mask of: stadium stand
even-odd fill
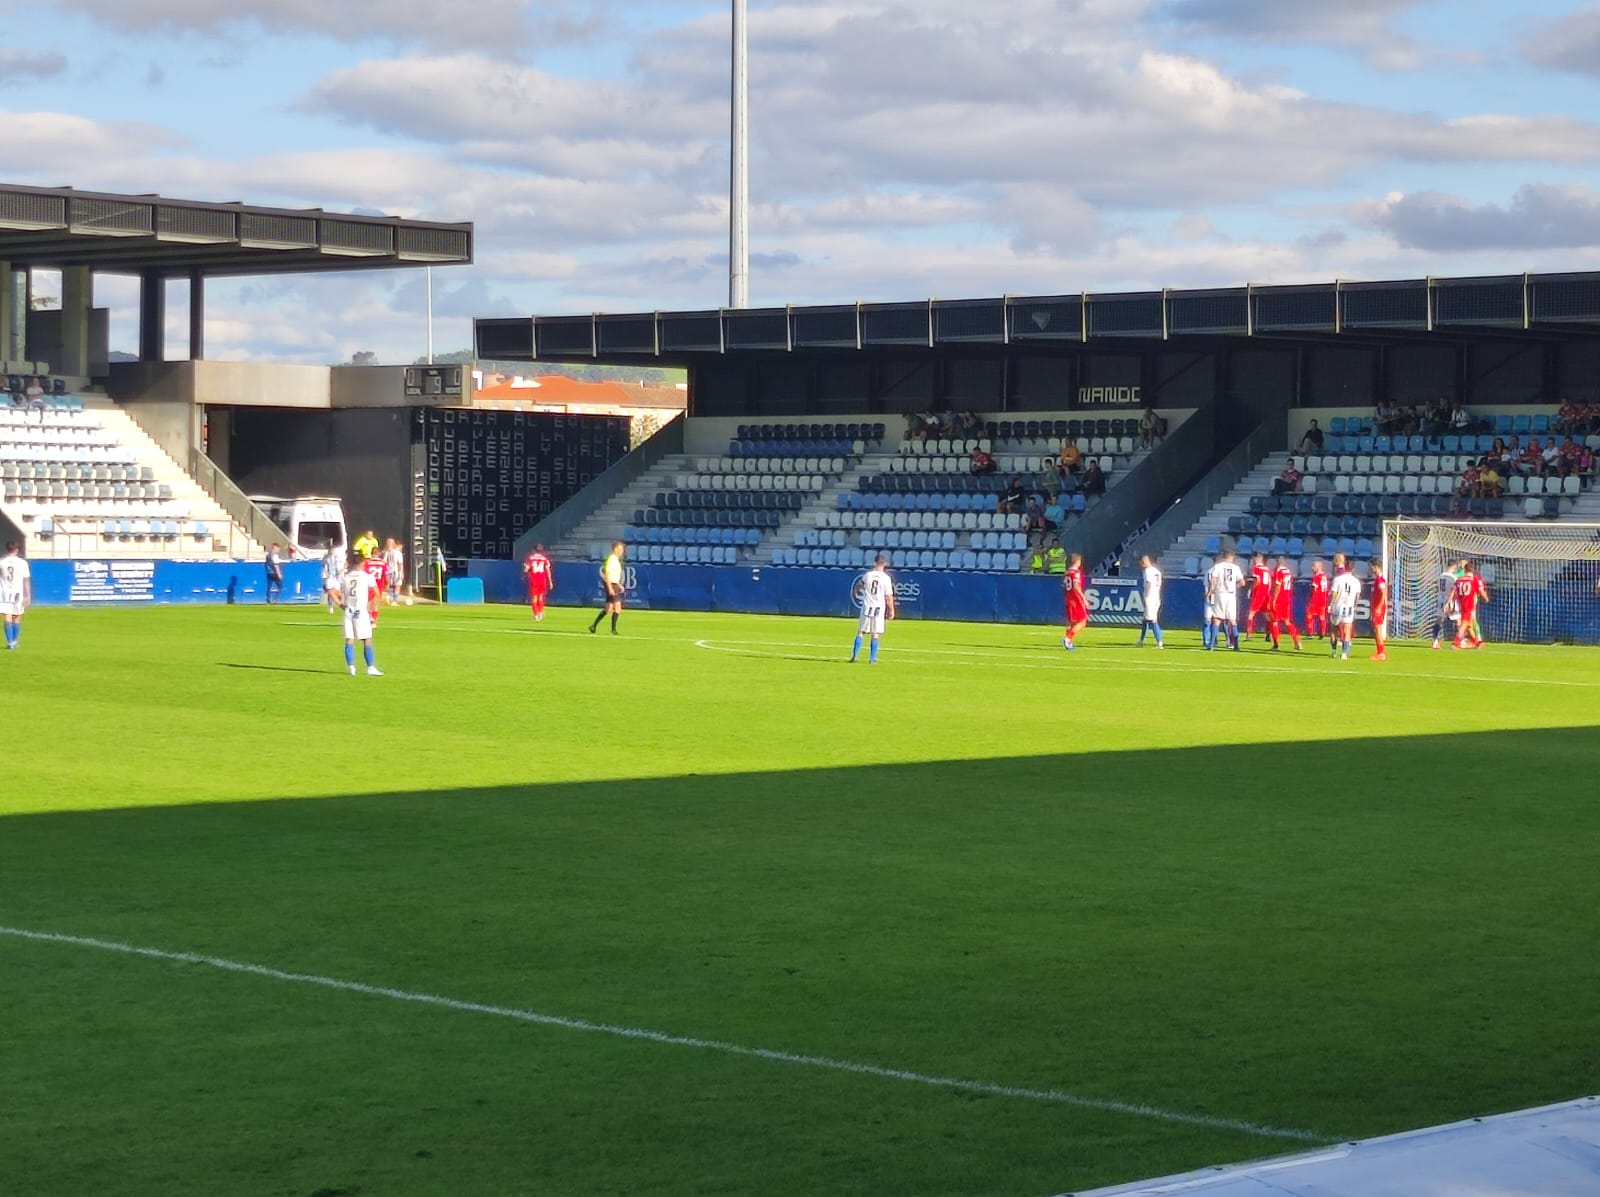
[[[1382,520],[1401,517],[1520,522],[1569,519],[1600,523],[1600,487],[1596,487],[1594,456],[1600,449],[1600,434],[1584,434],[1587,468],[1543,472],[1506,469],[1501,494],[1476,493],[1466,480],[1468,467],[1503,448],[1525,448],[1527,438],[1550,438],[1555,420],[1549,411],[1477,415],[1477,424],[1492,431],[1434,436],[1388,436],[1376,433],[1370,418],[1329,415],[1320,418],[1326,430],[1322,454],[1270,453],[1223,499],[1202,516],[1184,536],[1162,554],[1161,566],[1171,576],[1204,574],[1223,547],[1248,555],[1259,552],[1298,560],[1302,574],[1309,574],[1311,558],[1343,552],[1354,557],[1362,574],[1366,560],[1381,551]],[[1296,489],[1275,495],[1273,485],[1287,466],[1300,475]]]
[[[48,398],[18,399],[14,390],[11,405],[0,406],[0,511],[27,537],[27,553],[34,557],[167,557],[189,559],[228,559],[235,556],[254,556],[263,551],[128,416],[105,397],[70,394],[53,379]]]
[[[595,560],[604,555],[607,539],[619,526],[635,563],[716,564],[865,568],[880,551],[898,568],[1012,572],[1028,567],[1029,540],[1025,515],[997,511],[997,494],[1016,476],[1030,495],[1045,495],[1044,465],[1070,436],[1097,466],[1109,488],[1147,453],[1138,446],[1137,419],[1058,419],[1041,414],[1038,419],[982,421],[980,435],[923,437],[910,432],[890,446],[884,422],[738,425],[722,456],[690,454],[669,458],[591,516],[556,551]],[[1084,492],[1082,473],[1060,482],[1063,523],[1068,526],[1093,506],[1099,496]],[[970,473],[972,453],[991,454],[996,470],[987,476]]]

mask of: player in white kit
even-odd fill
[[[1335,575],[1330,587],[1330,622],[1332,631],[1331,654],[1348,660],[1357,606],[1361,591],[1361,581],[1349,567],[1343,554],[1337,554],[1334,559]]]
[[[15,541],[7,542],[5,556],[0,559],[0,614],[4,620],[5,649],[12,650],[18,648],[21,618],[32,600],[31,572],[28,562],[21,557],[19,547]]]
[[[876,559],[873,568],[861,577],[857,584],[859,592],[861,613],[850,659],[851,663],[857,661],[864,637],[870,637],[869,664],[876,663],[880,641],[887,621],[895,618],[894,586],[886,570],[887,558],[880,554]]]
[[[1243,572],[1236,563],[1233,551],[1228,549],[1212,567],[1207,580],[1206,600],[1213,614],[1213,632],[1208,649],[1215,649],[1217,631],[1225,632],[1231,649],[1239,652],[1238,629],[1238,593],[1245,580]]]
[[[1161,604],[1162,572],[1149,554],[1141,555],[1141,595],[1143,606],[1143,620],[1137,646],[1143,646],[1147,632],[1153,632],[1156,648],[1164,649],[1163,634],[1159,622]]]
[[[371,676],[382,676],[382,672],[376,667],[373,643],[373,609],[380,600],[376,580],[365,569],[359,567],[346,570],[342,580],[343,624],[345,644],[345,658],[349,674],[356,675],[354,644],[358,641],[362,641],[367,674]]]

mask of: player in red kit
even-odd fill
[[[1387,618],[1389,597],[1388,582],[1383,572],[1381,560],[1375,559],[1371,562],[1370,587],[1370,617],[1376,648],[1372,660],[1386,661]]]
[[[1300,637],[1294,621],[1293,607],[1295,575],[1287,557],[1280,557],[1271,581],[1269,631],[1274,652],[1280,648],[1282,630],[1287,629],[1296,651],[1301,651]]]
[[[360,568],[373,579],[376,595],[385,595],[388,578],[388,568],[375,543],[368,554],[362,561]],[[374,625],[378,622],[381,603],[375,601],[370,608],[371,620]]]
[[[1476,573],[1474,563],[1467,561],[1462,563],[1462,571],[1455,581],[1453,590],[1456,606],[1457,631],[1453,644],[1454,649],[1463,649],[1463,640],[1468,640],[1473,648],[1482,648],[1482,643],[1474,629],[1477,603],[1490,601],[1487,590],[1481,577]]]
[[[536,621],[542,620],[547,595],[553,588],[553,566],[542,544],[537,544],[523,564],[523,572],[527,582],[530,605]]]
[[[1245,640],[1254,633],[1257,617],[1261,617],[1270,630],[1272,620],[1271,609],[1271,599],[1273,572],[1264,555],[1258,553],[1253,557],[1250,578],[1250,609],[1245,628]]]
[[[1070,558],[1070,563],[1063,580],[1066,631],[1063,640],[1063,647],[1069,651],[1074,650],[1076,637],[1086,626],[1089,618],[1085,585],[1085,578],[1081,554],[1073,553]]]
[[[1323,636],[1328,634],[1328,610],[1330,587],[1330,582],[1320,559],[1313,561],[1309,595],[1305,615],[1308,635]]]

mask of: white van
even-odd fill
[[[289,498],[251,494],[249,499],[266,513],[284,533],[293,559],[304,560],[321,560],[333,546],[348,546],[349,542],[341,501],[337,498],[317,496]]]

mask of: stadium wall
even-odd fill
[[[265,603],[265,570],[262,562],[187,562],[168,560],[37,560],[30,562],[35,606],[71,606]],[[282,602],[312,603],[321,601],[321,565],[317,561],[287,564]]]

